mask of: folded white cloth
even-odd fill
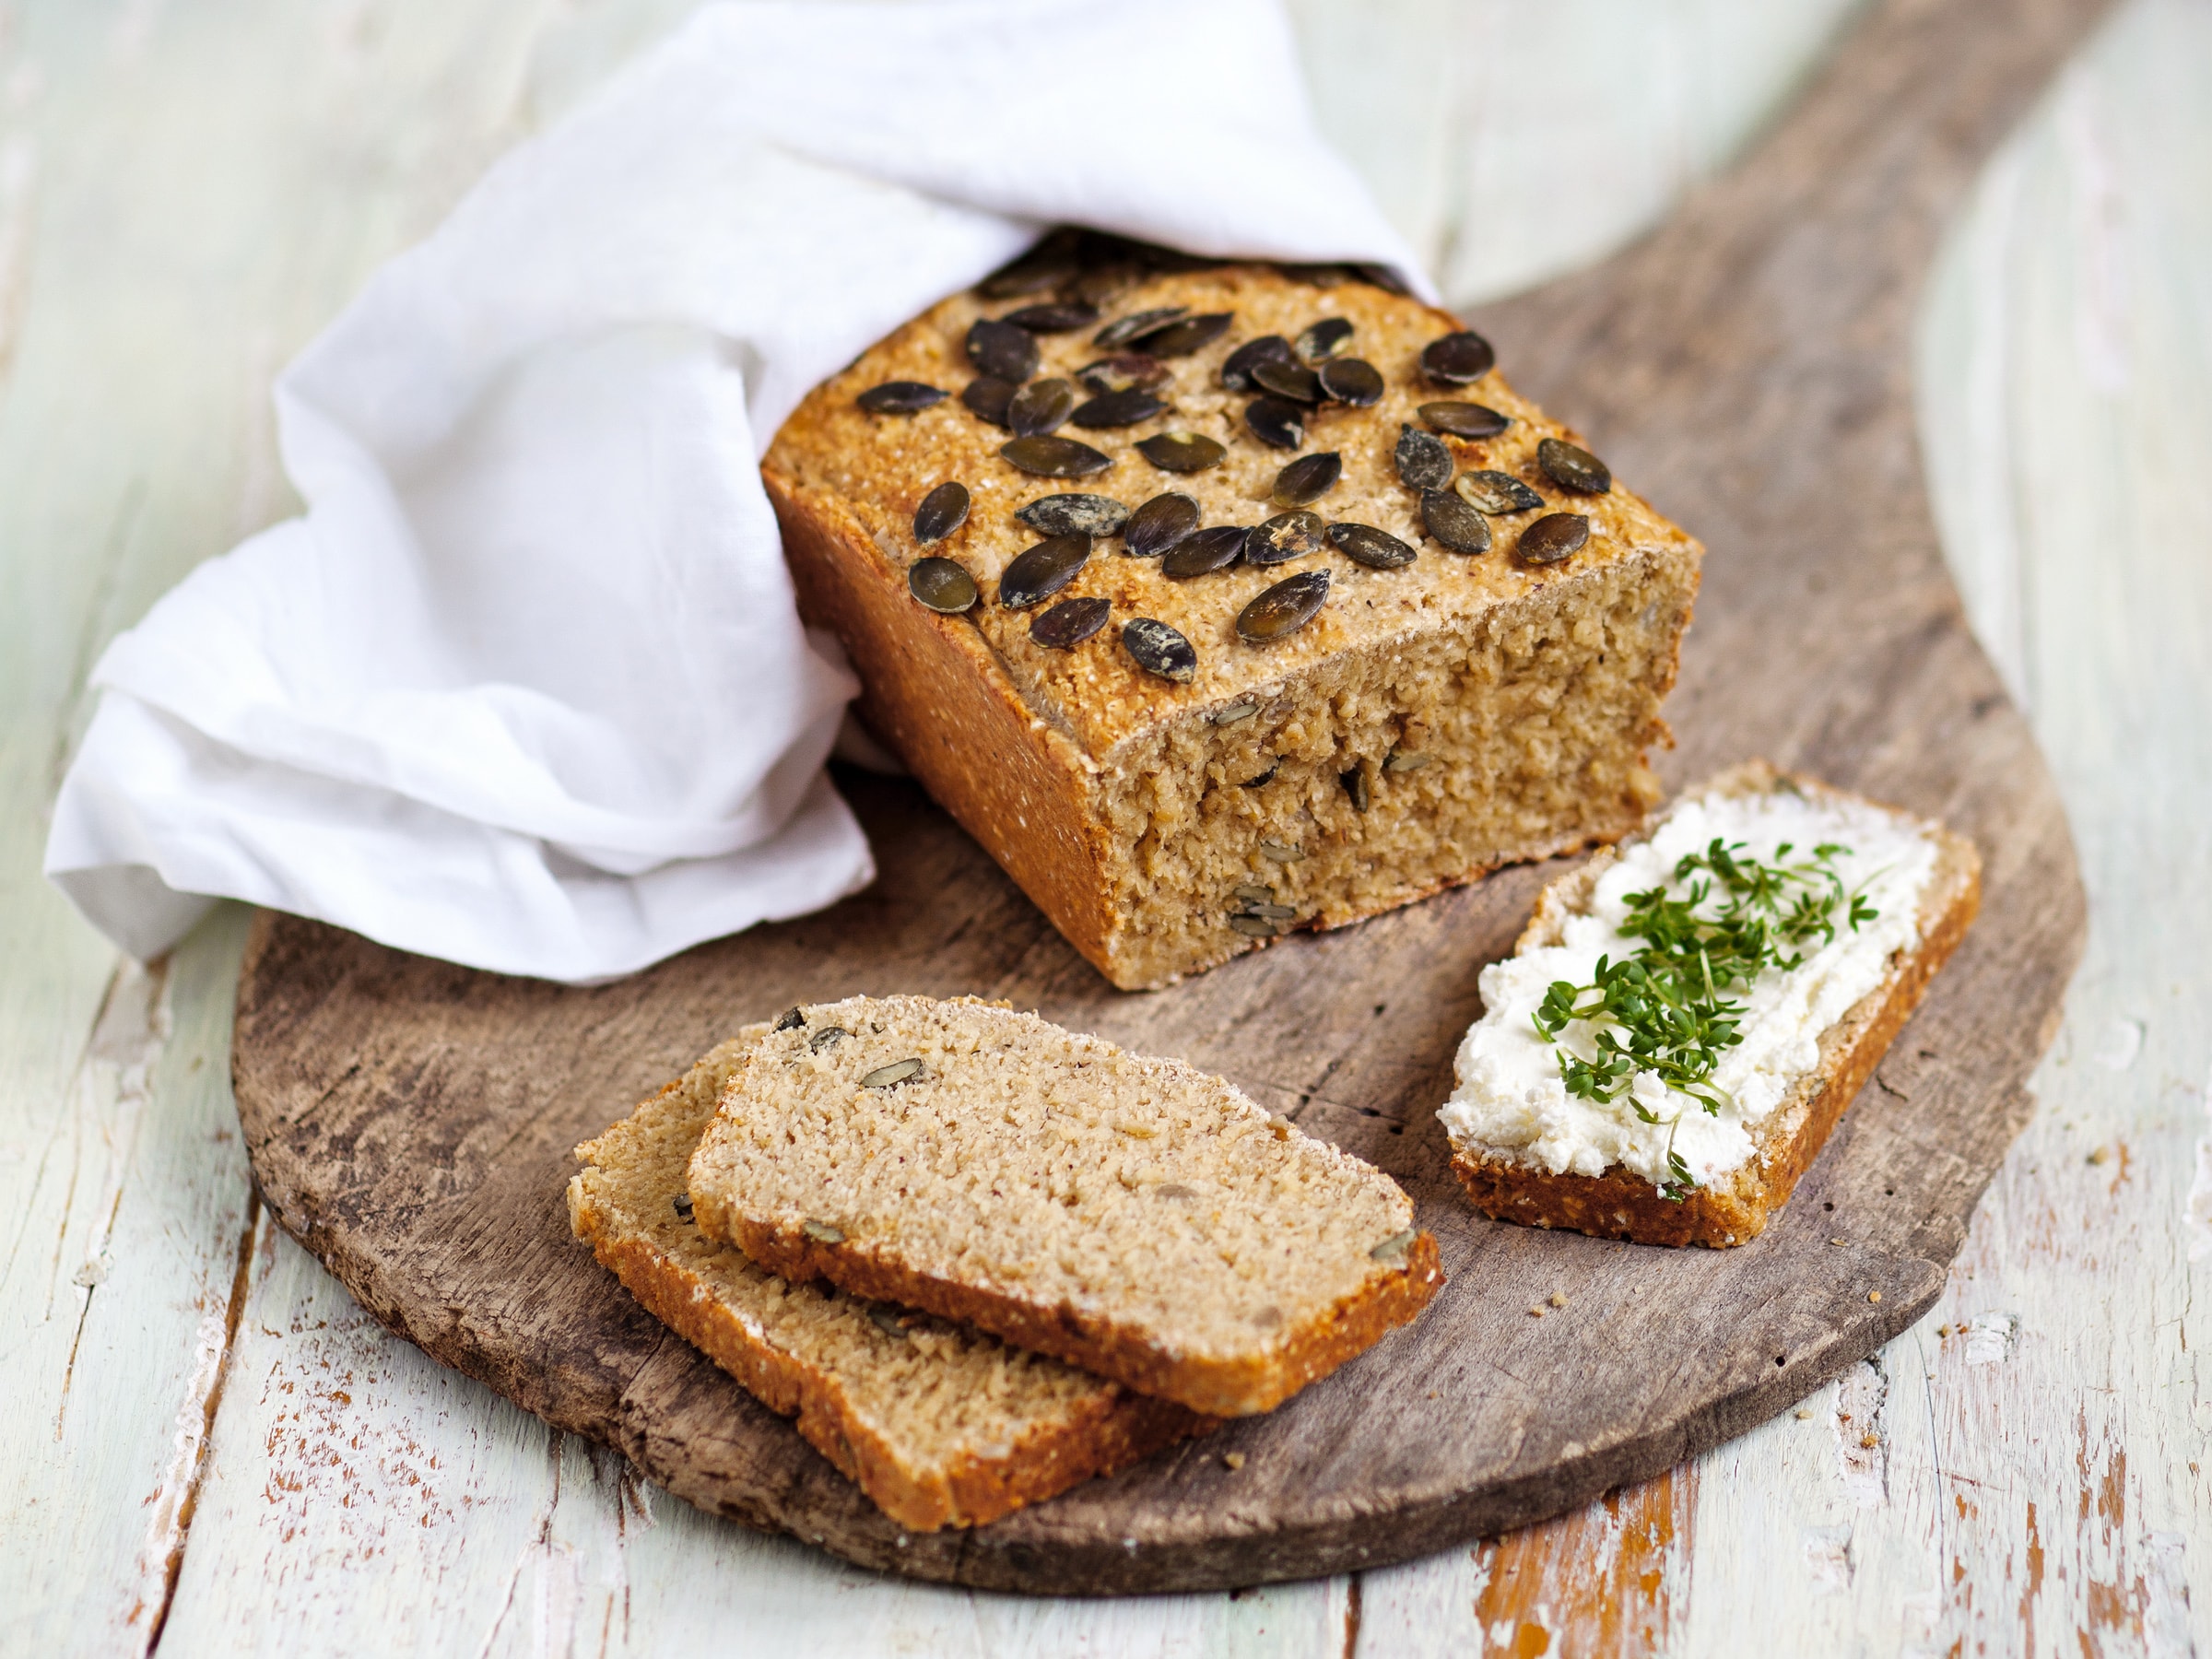
[[[281,453],[308,510],[198,568],[100,658],[101,705],[58,797],[45,869],[92,923],[142,958],[173,944],[216,894],[319,917],[398,947],[488,969],[574,982],[614,977],[713,935],[822,907],[873,879],[866,842],[821,769],[854,684],[834,642],[800,627],[756,458],[806,391],[903,320],[988,273],[1055,221],[1077,221],[1211,254],[1382,261],[1421,282],[1409,252],[1312,125],[1288,30],[1273,0],[961,0],[954,5],[711,5],[562,124],[500,160],[429,241],[392,261],[276,383]]]

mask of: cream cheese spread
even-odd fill
[[[1646,837],[1627,844],[1594,885],[1587,912],[1568,916],[1559,943],[1526,950],[1488,966],[1478,982],[1486,1011],[1463,1040],[1456,1060],[1457,1088],[1439,1114],[1454,1148],[1549,1172],[1596,1176],[1619,1164],[1657,1185],[1669,1182],[1669,1150],[1702,1186],[1737,1168],[1751,1156],[1758,1126],[1818,1064],[1818,1038],[1885,979],[1892,955],[1918,945],[1920,903],[1936,868],[1938,845],[1917,821],[1851,797],[1803,794],[1786,785],[1771,793],[1696,797],[1678,802]],[[1852,930],[1839,912],[1834,941],[1807,940],[1794,970],[1768,969],[1732,999],[1744,1006],[1738,1045],[1723,1051],[1709,1083],[1721,1106],[1716,1113],[1649,1070],[1637,1073],[1627,1093],[1608,1102],[1569,1094],[1556,1047],[1537,1031],[1533,1018],[1554,982],[1590,984],[1601,955],[1618,961],[1636,954],[1641,941],[1620,931],[1630,894],[1664,886],[1681,896],[1673,872],[1684,855],[1702,853],[1716,837],[1771,864],[1784,842],[1797,860],[1823,842],[1849,848],[1830,865],[1847,889],[1864,896],[1878,913]],[[1560,1032],[1559,1042],[1584,1060],[1594,1056],[1590,1021],[1575,1021]]]

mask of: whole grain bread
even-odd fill
[[[1415,1315],[1441,1283],[1433,1237],[1414,1228],[1411,1203],[1388,1176],[1274,1118],[1226,1083],[1179,1061],[1141,1057],[1028,1015],[981,1003],[893,995],[795,1008],[747,1058],[691,1162],[688,1186],[701,1229],[794,1282],[825,1277],[854,1292],[931,1310],[1209,1415],[1264,1412]]]
[[[1672,1200],[1652,1182],[1618,1163],[1597,1176],[1550,1172],[1483,1149],[1455,1147],[1452,1165],[1477,1209],[1494,1218],[1651,1244],[1729,1247],[1756,1238],[1786,1200],[1961,939],[1979,909],[1981,859],[1971,840],[1923,819],[1921,828],[1938,843],[1935,868],[1923,893],[1916,946],[1894,954],[1883,981],[1818,1037],[1818,1060],[1757,1129],[1753,1157],[1725,1178]],[[1610,848],[1546,888],[1515,952],[1556,943],[1570,916],[1587,910],[1592,890],[1616,855]],[[1733,769],[1690,794],[1747,795],[1785,787],[1816,798],[1852,798],[1817,780],[1756,761]]]
[[[805,617],[840,634],[864,686],[861,716],[1102,972],[1122,988],[1158,987],[1299,928],[1334,928],[1518,862],[1616,839],[1638,826],[1658,792],[1645,766],[1699,581],[1701,547],[1620,484],[1590,495],[1558,483],[1536,459],[1541,440],[1582,441],[1489,372],[1463,386],[1425,378],[1422,350],[1461,326],[1446,313],[1361,280],[1324,287],[1270,265],[1129,261],[1112,249],[1070,280],[1113,322],[1163,308],[1232,319],[1213,343],[1156,363],[1162,413],[1124,429],[1061,428],[1111,461],[1097,476],[1058,480],[1024,474],[999,453],[1012,435],[951,396],[912,414],[872,413],[856,400],[874,386],[907,380],[957,394],[975,377],[962,345],[971,325],[1050,297],[956,295],[895,332],[808,396],[780,430],[762,465]],[[1260,568],[1246,560],[1183,581],[1108,535],[1051,604],[1079,596],[1111,605],[1107,625],[1068,650],[1037,642],[1030,628],[1045,608],[1000,604],[1000,577],[1042,535],[1013,514],[1064,491],[1102,494],[1131,509],[1165,491],[1189,495],[1206,526],[1254,525],[1283,510],[1270,494],[1293,453],[1340,456],[1342,477],[1309,508],[1325,521],[1370,524],[1418,551],[1402,569],[1367,568],[1333,546]],[[1334,317],[1352,326],[1340,356],[1371,361],[1382,385],[1371,407],[1326,401],[1305,412],[1301,452],[1264,443],[1245,419],[1253,394],[1223,386],[1224,363],[1238,347]],[[1488,517],[1495,545],[1477,556],[1450,551],[1425,531],[1422,492],[1402,481],[1395,455],[1406,428],[1434,438],[1448,472],[1501,472],[1544,499],[1542,507]],[[1234,625],[1246,603],[1287,577],[1325,571],[1327,601],[1311,622],[1274,644],[1246,643]],[[1122,636],[1137,618],[1169,624],[1194,648],[1195,669],[1181,683],[1140,668]],[[966,615],[938,615],[909,592],[909,571],[924,556],[960,563],[982,594]],[[1222,464],[1191,475],[1160,470],[1135,445],[1169,430],[1192,430],[1226,446]],[[1530,564],[1515,551],[1528,525],[1552,512],[1585,517],[1588,543],[1558,563]],[[1038,335],[1037,381],[1067,377],[1113,352],[1095,343],[1095,326]],[[966,486],[971,509],[958,530],[924,547],[912,524],[923,498],[947,481]],[[1436,431],[1430,402],[1479,403],[1510,421],[1496,436],[1471,440]]]
[[[587,1167],[569,1182],[568,1199],[573,1230],[653,1314],[705,1353],[771,1408],[795,1418],[799,1432],[900,1524],[920,1531],[982,1524],[1214,1425],[1194,1414],[1038,1354],[1020,1351],[968,1326],[817,1285],[790,1283],[757,1266],[739,1251],[704,1236],[687,1213],[686,1168],[727,1082],[768,1028],[760,1024],[721,1045],[628,1118],[576,1150]]]

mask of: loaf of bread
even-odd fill
[[[1796,1185],[1978,911],[1980,859],[1971,841],[1924,819],[1752,762],[1689,793],[1643,836],[1603,852],[1546,889],[1513,956],[1483,972],[1484,1013],[1458,1053],[1458,1088],[1439,1114],[1453,1146],[1453,1167],[1477,1209],[1497,1218],[1655,1244],[1733,1246],[1757,1236]],[[1733,979],[1726,964],[1765,956],[1765,968]],[[1601,1006],[1602,962],[1616,978]],[[1668,959],[1690,966],[1670,979]]]
[[[1639,826],[1658,791],[1644,767],[1698,584],[1701,550],[1491,370],[1489,346],[1449,316],[1353,273],[1190,261],[1088,234],[1052,241],[1018,267],[904,325],[806,397],[762,462],[805,617],[841,637],[864,686],[862,717],[1112,983],[1155,988],[1296,929],[1336,927],[1516,862],[1615,839]]]
[[[900,1524],[920,1531],[982,1524],[1213,1425],[1204,1418],[1038,1354],[1021,1352],[968,1326],[815,1285],[792,1284],[758,1267],[740,1252],[701,1235],[685,1190],[687,1165],[732,1075],[768,1027],[749,1027],[576,1154],[588,1166],[569,1183],[572,1229],[652,1313],[709,1356],[771,1409],[795,1418],[799,1432]]]
[[[1411,1203],[1388,1176],[1276,1119],[1226,1083],[1179,1061],[1146,1058],[991,1004],[892,995],[794,1008],[747,1058],[691,1162],[688,1184],[700,1226],[792,1282],[825,1277],[853,1292],[936,1312],[1211,1416],[1264,1412],[1413,1317],[1441,1284],[1433,1236],[1415,1229]]]

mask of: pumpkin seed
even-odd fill
[[[1083,596],[1062,601],[1035,617],[1029,630],[1033,642],[1049,649],[1069,650],[1093,636],[1106,624],[1111,609],[1111,602],[1103,597]]]
[[[803,1220],[802,1230],[806,1236],[818,1241],[833,1244],[844,1241],[846,1236],[842,1230],[832,1224],[812,1218]]]
[[[1495,353],[1488,340],[1472,331],[1462,331],[1441,337],[1425,347],[1420,356],[1420,365],[1427,377],[1437,383],[1453,385],[1471,383],[1487,372],[1495,365]]]
[[[1352,271],[1346,264],[1331,263],[1280,263],[1277,267],[1286,278],[1323,288],[1334,288],[1352,278]]]
[[[1146,279],[1147,274],[1141,267],[1127,262],[1113,262],[1084,271],[1059,286],[1061,297],[1068,301],[1102,306]]]
[[[1337,355],[1351,339],[1355,332],[1354,324],[1340,316],[1325,318],[1309,326],[1299,335],[1295,344],[1296,356],[1307,365],[1317,365]]]
[[[1245,884],[1236,887],[1232,891],[1232,897],[1255,902],[1273,902],[1276,892],[1271,887],[1254,884]]]
[[[1245,419],[1248,429],[1262,441],[1275,447],[1294,450],[1302,446],[1304,440],[1303,415],[1298,405],[1279,397],[1270,395],[1258,398],[1246,407]]]
[[[1228,331],[1233,322],[1233,313],[1222,312],[1191,317],[1137,336],[1131,342],[1151,356],[1163,359],[1190,355],[1211,344]]]
[[[1070,478],[1087,476],[1108,469],[1112,464],[1110,457],[1084,443],[1054,435],[1038,435],[1018,438],[999,448],[1001,456],[1020,470],[1032,476]]]
[[[1251,371],[1250,377],[1256,386],[1268,393],[1307,406],[1318,405],[1323,398],[1320,380],[1313,371],[1300,364],[1267,361],[1258,364]]]
[[[965,353],[978,372],[1019,385],[1036,372],[1041,358],[1035,339],[1025,330],[1008,324],[988,319],[979,319],[972,324],[965,337]]]
[[[924,1062],[918,1057],[912,1057],[871,1071],[860,1080],[862,1087],[869,1088],[888,1088],[919,1077],[924,1069]]]
[[[1140,667],[1152,674],[1180,683],[1189,682],[1194,676],[1198,659],[1194,646],[1179,630],[1154,618],[1137,618],[1124,625],[1122,637],[1125,649]]]
[[[806,1022],[802,1007],[794,1006],[782,1016],[772,1029],[776,1032],[804,1027]]]
[[[1159,434],[1139,441],[1135,447],[1157,468],[1177,474],[1193,474],[1219,465],[1227,456],[1227,448],[1212,438],[1182,429]]]
[[[1223,364],[1219,377],[1222,385],[1232,391],[1250,392],[1258,389],[1252,377],[1253,371],[1265,362],[1289,363],[1294,360],[1290,343],[1279,335],[1267,335],[1248,341],[1232,351]]]
[[[1488,550],[1493,542],[1488,519],[1453,490],[1424,489],[1421,500],[1422,523],[1430,536],[1451,551],[1475,556]]]
[[[1450,485],[1455,466],[1450,450],[1437,438],[1407,424],[1401,424],[1401,436],[1394,449],[1394,462],[1401,482],[1414,489],[1438,489]]]
[[[1243,552],[1247,563],[1265,567],[1322,551],[1326,523],[1312,511],[1294,509],[1267,519],[1245,535]]]
[[[907,1328],[900,1323],[900,1316],[889,1307],[880,1303],[871,1306],[868,1315],[872,1323],[888,1335],[901,1340],[909,1340]]]
[[[1066,585],[1086,564],[1090,549],[1090,538],[1078,533],[1050,537],[1023,551],[1008,563],[999,580],[998,603],[1004,608],[1025,608],[1041,602]]]
[[[1403,773],[1422,770],[1432,763],[1433,757],[1426,753],[1415,752],[1402,752],[1394,750],[1385,759],[1384,771],[1394,773]]]
[[[1239,913],[1246,915],[1278,921],[1295,920],[1297,912],[1294,907],[1262,901],[1247,901]]]
[[[1089,429],[1125,428],[1154,418],[1167,410],[1170,405],[1147,390],[1131,388],[1126,390],[1103,394],[1093,397],[1073,411],[1073,420],[1078,427]]]
[[[944,400],[949,394],[933,385],[914,381],[890,381],[870,388],[859,394],[856,401],[859,407],[873,414],[913,414]]]
[[[1466,440],[1482,440],[1502,433],[1512,423],[1510,418],[1486,406],[1470,402],[1441,401],[1421,404],[1418,413],[1435,429]]]
[[[1155,359],[1142,353],[1128,353],[1100,359],[1078,370],[1075,378],[1087,389],[1096,394],[1150,389],[1169,380],[1172,371]]]
[[[1160,557],[1198,528],[1201,515],[1197,501],[1190,496],[1171,490],[1149,499],[1131,514],[1123,531],[1124,552],[1131,557],[1142,559]]]
[[[1417,1230],[1409,1229],[1384,1239],[1370,1251],[1371,1258],[1380,1261],[1395,1261],[1404,1257],[1417,1238]]]
[[[1132,343],[1139,336],[1176,322],[1188,314],[1188,307],[1176,306],[1148,310],[1130,314],[1107,324],[1093,336],[1095,345],[1112,350]]]
[[[1328,540],[1356,562],[1370,568],[1381,570],[1399,569],[1414,563],[1418,551],[1403,541],[1371,526],[1354,523],[1337,523],[1329,524],[1326,531]]]
[[[1299,573],[1263,591],[1242,608],[1235,621],[1236,632],[1247,642],[1257,644],[1270,643],[1284,639],[1307,624],[1322,609],[1329,592],[1330,573],[1323,569]]]
[[[1205,527],[1187,535],[1164,556],[1160,572],[1171,579],[1186,580],[1225,569],[1236,561],[1249,532],[1241,525]]]
[[[1586,544],[1590,531],[1589,520],[1584,515],[1555,512],[1535,520],[1523,531],[1515,550],[1523,562],[1542,565],[1562,561]]]
[[[917,545],[927,546],[942,540],[958,529],[967,519],[971,505],[970,494],[964,486],[955,480],[939,485],[927,493],[918,506],[912,521],[912,530]]]
[[[1401,297],[1411,297],[1411,290],[1394,268],[1384,265],[1365,262],[1353,264],[1349,268],[1356,278],[1392,294]]]
[[[1453,486],[1465,501],[1485,514],[1499,515],[1531,510],[1545,505],[1543,498],[1524,483],[1506,473],[1478,469],[1461,474]]]
[[[941,614],[955,615],[969,611],[981,597],[973,578],[966,569],[951,559],[932,556],[918,559],[909,570],[909,591],[924,606]]]
[[[1264,857],[1274,863],[1287,865],[1302,861],[1306,855],[1300,847],[1269,839],[1264,839],[1257,843],[1257,849]]]
[[[1129,510],[1116,500],[1094,494],[1066,493],[1043,497],[1022,507],[1013,516],[1045,535],[1077,534],[1101,537],[1120,533],[1129,515]]]
[[[1244,781],[1241,787],[1249,790],[1258,789],[1270,782],[1280,770],[1281,759],[1278,756],[1272,761],[1265,771]]]
[[[1371,802],[1369,780],[1364,766],[1357,764],[1351,769],[1339,774],[1339,782],[1356,812],[1365,814],[1369,809]]]
[[[694,1220],[694,1206],[688,1193],[679,1193],[673,1198],[673,1207],[676,1214],[681,1221],[691,1224]]]
[[[1195,1191],[1187,1185],[1177,1182],[1164,1182],[1152,1189],[1157,1197],[1172,1200],[1186,1200],[1196,1196]]]
[[[1539,442],[1536,454],[1539,467],[1553,482],[1578,493],[1598,495],[1609,492],[1612,481],[1608,467],[1587,450],[1558,439],[1546,438]]]
[[[1353,407],[1368,407],[1379,401],[1385,388],[1382,374],[1372,364],[1358,358],[1339,358],[1324,363],[1318,371],[1319,385],[1326,399]]]
[[[1277,476],[1272,490],[1272,499],[1277,504],[1286,507],[1302,507],[1328,492],[1340,479],[1342,472],[1341,455],[1335,452],[1323,452],[1302,457],[1286,465]]]
[[[810,1052],[818,1053],[851,1035],[845,1028],[832,1026],[817,1032],[808,1044]]]
[[[1079,302],[1058,301],[1030,305],[1006,314],[999,320],[1033,334],[1060,334],[1086,327],[1098,321],[1100,312],[1095,305]]]
[[[1009,400],[1006,414],[1007,426],[1019,437],[1038,437],[1051,432],[1065,422],[1076,408],[1077,399],[1076,388],[1070,381],[1057,377],[1033,381],[1022,386]]]
[[[974,414],[987,422],[1003,428],[1006,426],[1008,404],[1018,388],[1011,382],[991,376],[982,376],[970,382],[961,394],[961,401]]]
[[[1237,912],[1227,919],[1230,927],[1242,935],[1253,937],[1277,937],[1282,930],[1274,920]]]
[[[1008,299],[1042,291],[1072,278],[1079,269],[1077,237],[1065,231],[1052,234],[980,282],[976,291],[989,299]]]
[[[1258,704],[1254,700],[1243,699],[1222,707],[1208,716],[1210,723],[1217,726],[1231,724],[1251,717],[1257,712]]]

